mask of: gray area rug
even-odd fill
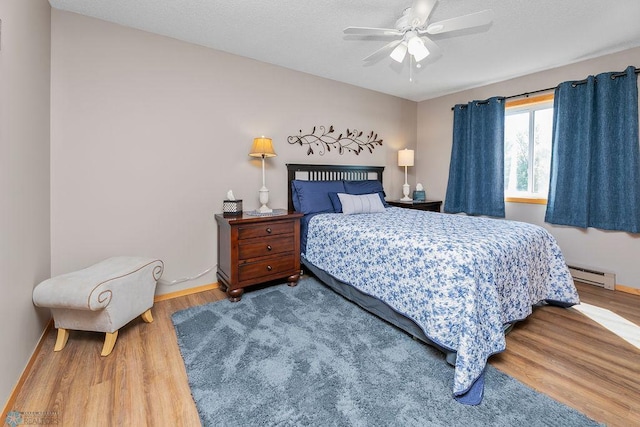
[[[416,340],[338,295],[311,277],[305,277],[293,289],[283,284],[246,293],[240,302],[220,301],[174,313],[173,318],[193,397],[204,426],[504,426],[582,426],[599,425],[580,413],[534,390],[489,366],[486,371],[484,400],[479,406],[465,406],[452,398],[453,371],[440,352]]]

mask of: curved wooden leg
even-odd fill
[[[147,323],[152,323],[153,321],[152,312],[151,314],[151,309],[146,310],[141,316],[142,320]]]
[[[287,278],[288,284],[288,286],[292,287],[296,286],[300,276],[299,274],[295,274],[295,275],[290,276]]]
[[[101,356],[108,356],[112,351],[115,345],[117,338],[118,334],[118,330],[114,331],[116,332],[110,333],[106,333],[105,340],[101,354]]]
[[[68,340],[69,336],[69,331],[63,328],[58,328],[58,330],[56,342],[54,348],[54,352],[61,351],[65,346]]]

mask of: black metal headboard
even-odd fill
[[[346,165],[329,165],[307,164],[287,164],[288,176],[287,186],[288,196],[288,211],[294,211],[292,196],[291,181],[297,179],[311,181],[344,180],[376,180],[382,183],[384,166]]]

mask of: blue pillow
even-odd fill
[[[342,204],[337,192],[330,192],[329,197],[333,206],[334,210],[334,212],[339,213],[343,212]],[[380,198],[382,203],[385,208],[389,206],[384,197],[384,193],[382,192],[377,192]],[[370,194],[374,194],[372,193],[367,193]],[[349,194],[351,193],[346,193]]]
[[[344,181],[346,193],[355,195],[368,194],[380,192],[385,193],[381,182],[377,180],[361,180],[359,181]]]
[[[345,189],[343,181],[312,181],[294,180],[291,182],[292,190],[292,199],[295,210],[304,214],[327,212],[335,212],[333,205],[329,196],[330,192],[339,192],[344,193]]]
[[[381,199],[385,207],[389,207],[384,197],[386,196],[381,182],[377,180],[362,180],[358,181],[344,181],[345,189],[348,194],[358,195],[376,193],[381,193]]]

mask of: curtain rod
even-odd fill
[[[534,94],[555,90],[558,87],[556,86],[548,88],[542,89],[529,92],[525,92],[520,94],[502,97],[504,99],[508,99],[522,97],[527,97]],[[620,73],[612,74],[611,77],[613,79],[626,75],[625,71]],[[574,82],[574,85],[583,84],[587,82],[585,78],[584,80]],[[640,68],[635,68],[635,74],[640,74]],[[483,104],[488,103],[488,101],[479,101],[478,104]],[[452,112],[455,108],[455,106],[451,108]]]
[[[625,76],[626,74],[626,72],[619,72],[621,73],[617,73],[610,75],[611,79],[616,79],[614,78]],[[573,87],[577,86],[578,85],[586,83],[588,81],[587,79],[583,79],[583,80],[573,82]],[[635,74],[639,74],[640,72],[640,68],[635,68]]]

